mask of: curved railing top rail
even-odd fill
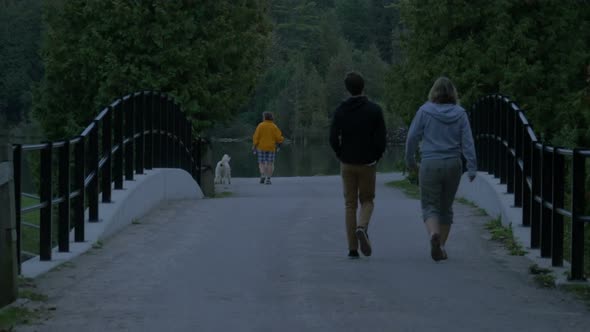
[[[517,103],[506,96],[501,94],[491,94],[480,98],[472,105],[470,112],[471,114],[480,107],[483,103],[491,101],[501,101],[509,105],[515,116],[523,127],[525,127],[530,140],[539,148],[543,147],[554,148],[551,146],[543,143],[538,137],[534,131],[533,126],[526,116],[525,111],[520,108]],[[555,147],[558,153],[571,156],[576,149],[581,154],[585,156],[590,156],[590,148],[580,147],[573,148]]]
[[[67,140],[71,144],[75,144],[79,142],[81,137],[87,137],[96,126],[96,122],[100,122],[111,110],[121,105],[125,101],[143,94],[146,95],[151,94],[165,98],[173,102],[177,107],[178,105],[170,95],[159,91],[146,90],[144,91],[140,91],[128,94],[118,98],[107,106],[103,108],[95,118],[91,120],[89,125],[83,129],[79,135],[72,138],[53,141],[52,142],[53,147],[60,147],[64,145]],[[48,143],[36,143],[34,144],[15,144],[12,146],[20,146],[23,151],[33,151],[40,150],[46,147]],[[180,112],[184,115],[184,111],[181,108]]]
[[[84,241],[84,222],[87,215],[90,222],[99,221],[99,198],[103,203],[110,202],[112,189],[123,189],[124,180],[133,180],[135,174],[143,174],[145,170],[159,167],[184,169],[200,183],[201,157],[200,146],[201,138],[194,136],[192,121],[174,100],[167,94],[156,91],[140,91],[118,98],[102,110],[79,135],[74,138],[39,144],[13,145],[15,200],[17,215],[17,249],[20,261],[22,232],[21,225],[39,229],[39,240],[37,244],[41,260],[50,260],[53,241],[51,228],[57,218],[59,251],[69,251],[70,220],[73,225],[76,242]],[[24,153],[40,153],[38,169],[39,192],[34,203],[22,208],[22,198],[34,196],[22,192],[22,169]],[[21,216],[39,210],[39,218],[34,222],[23,221]],[[53,205],[58,205],[58,217],[52,214]]]

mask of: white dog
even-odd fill
[[[231,184],[231,168],[228,162],[232,159],[226,154],[225,153],[221,160],[217,163],[215,170],[215,181],[213,181],[217,184],[223,184],[226,180],[228,184]]]

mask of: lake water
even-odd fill
[[[286,177],[297,176],[336,175],[340,173],[340,165],[329,145],[325,144],[309,144],[305,146],[298,144],[288,144],[283,146],[276,156],[274,176]],[[214,164],[218,162],[224,154],[228,154],[231,158],[230,164],[232,171],[232,177],[259,177],[259,173],[256,155],[252,154],[250,142],[212,142],[212,148]],[[386,151],[384,157],[378,164],[378,171],[383,172],[388,172],[399,170],[403,162],[404,146],[389,146]]]

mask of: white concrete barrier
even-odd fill
[[[202,190],[190,175],[186,171],[178,169],[157,169],[146,171],[146,174],[134,176],[134,181],[124,181],[124,190],[112,190],[112,203],[99,203],[99,222],[85,222],[85,242],[79,243],[74,242],[74,232],[70,232],[70,252],[64,253],[57,252],[57,247],[53,249],[51,261],[40,261],[38,256],[26,261],[22,265],[22,276],[34,278],[71,259],[91,249],[94,244],[111,236],[136,220],[144,216],[163,202],[178,200],[196,200],[204,197]]]
[[[551,266],[551,259],[547,258],[541,258],[539,249],[530,249],[531,238],[530,227],[526,227],[522,225],[522,208],[518,207],[514,207],[514,195],[507,193],[507,184],[500,184],[500,179],[488,174],[487,172],[479,172],[473,182],[469,182],[467,174],[463,174],[456,197],[463,198],[472,202],[479,207],[485,210],[487,214],[494,218],[500,217],[501,221],[504,226],[511,226],[515,238],[524,248],[527,252],[526,257],[541,267],[552,269],[557,285],[569,283],[565,275],[570,266],[568,262],[564,262],[564,267],[555,267]]]

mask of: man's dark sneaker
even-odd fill
[[[260,180],[260,184],[264,184],[265,182],[265,177],[261,177]]]
[[[372,252],[371,244],[370,244],[368,236],[365,228],[361,226],[358,226],[356,230],[356,235],[360,245],[361,252],[366,256],[370,256]]]
[[[349,252],[348,257],[353,258],[359,258],[359,254],[357,250],[349,250]]]
[[[434,261],[439,261],[443,259],[443,252],[441,248],[440,235],[436,233],[431,236],[430,242],[431,248],[431,256]]]
[[[265,181],[265,184],[269,185],[272,184],[271,181],[270,177],[267,177]]]

